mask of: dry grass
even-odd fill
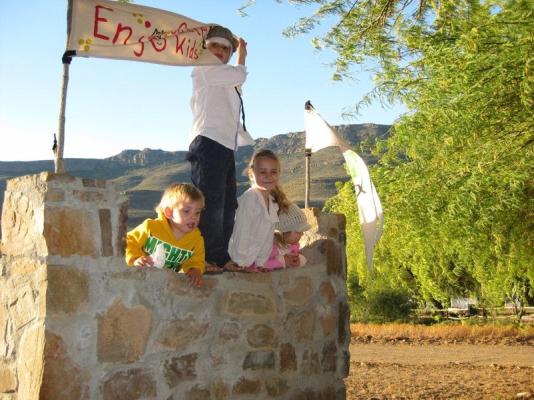
[[[526,344],[530,344],[534,343],[534,326],[520,327],[509,325],[495,325],[491,324],[483,325],[465,325],[461,324],[449,325],[434,325],[430,326],[409,324],[358,324],[351,324],[351,331],[353,340],[361,342],[387,342],[392,341],[415,342],[450,342],[485,343],[503,343],[510,344],[515,343]]]

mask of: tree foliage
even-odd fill
[[[337,52],[335,80],[354,75],[354,65],[372,62],[376,86],[356,107],[378,99],[384,102],[401,101],[409,111],[394,124],[394,131],[387,141],[376,143],[372,149],[381,159],[371,172],[383,204],[386,221],[383,236],[375,254],[376,272],[392,287],[402,287],[420,301],[446,305],[452,296],[475,295],[485,305],[502,305],[507,299],[521,305],[534,298],[534,224],[533,193],[534,162],[532,145],[534,138],[534,1],[435,0],[405,1],[397,0],[351,1],[293,0],[292,3],[317,3],[318,7],[314,15],[302,19],[286,32],[291,35],[312,31],[320,23],[333,23],[332,28],[313,42],[319,47],[329,47]],[[349,266],[358,287],[369,287],[370,279],[376,279],[366,270],[351,184],[347,182],[327,205],[332,210],[344,212],[349,220],[348,244]]]

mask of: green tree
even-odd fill
[[[380,158],[379,164],[372,169],[372,175],[383,203],[386,220],[384,234],[376,252],[375,264],[378,273],[406,289],[422,302],[431,301],[446,305],[452,296],[475,294],[485,305],[501,305],[508,299],[522,305],[533,297],[534,277],[533,159],[534,117],[534,1],[401,1],[397,0],[353,1],[291,0],[292,3],[319,4],[314,15],[302,19],[287,31],[289,35],[313,31],[317,24],[334,21],[332,28],[313,42],[318,48],[329,47],[336,52],[334,80],[354,76],[353,66],[365,62],[372,65],[377,87],[355,106],[355,113],[371,101],[402,102],[409,111],[394,124],[394,131],[387,141],[375,145],[373,150]],[[359,233],[349,231],[348,252],[350,269],[358,286],[366,287],[371,277],[364,266],[363,250]],[[337,196],[328,204],[329,208],[347,214],[349,226],[357,226],[357,216],[349,182],[341,187]]]

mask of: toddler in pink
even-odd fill
[[[301,254],[299,242],[304,232],[311,228],[307,221],[304,212],[295,204],[291,204],[287,211],[279,214],[279,222],[275,224],[275,234],[271,253],[263,268],[267,270],[272,270],[289,267],[303,266],[306,262],[306,258]]]

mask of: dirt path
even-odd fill
[[[347,399],[519,399],[534,399],[534,346],[513,345],[465,344],[448,344],[354,343],[350,345],[351,363],[350,373],[347,379]]]
[[[393,363],[408,365],[460,363],[469,363],[475,365],[487,365],[494,364],[504,366],[522,366],[534,368],[534,346],[516,346],[480,344],[475,345],[467,344],[447,344],[433,345],[427,344],[423,345],[417,344],[384,344],[371,343],[367,344],[350,344],[351,359],[358,362]]]

